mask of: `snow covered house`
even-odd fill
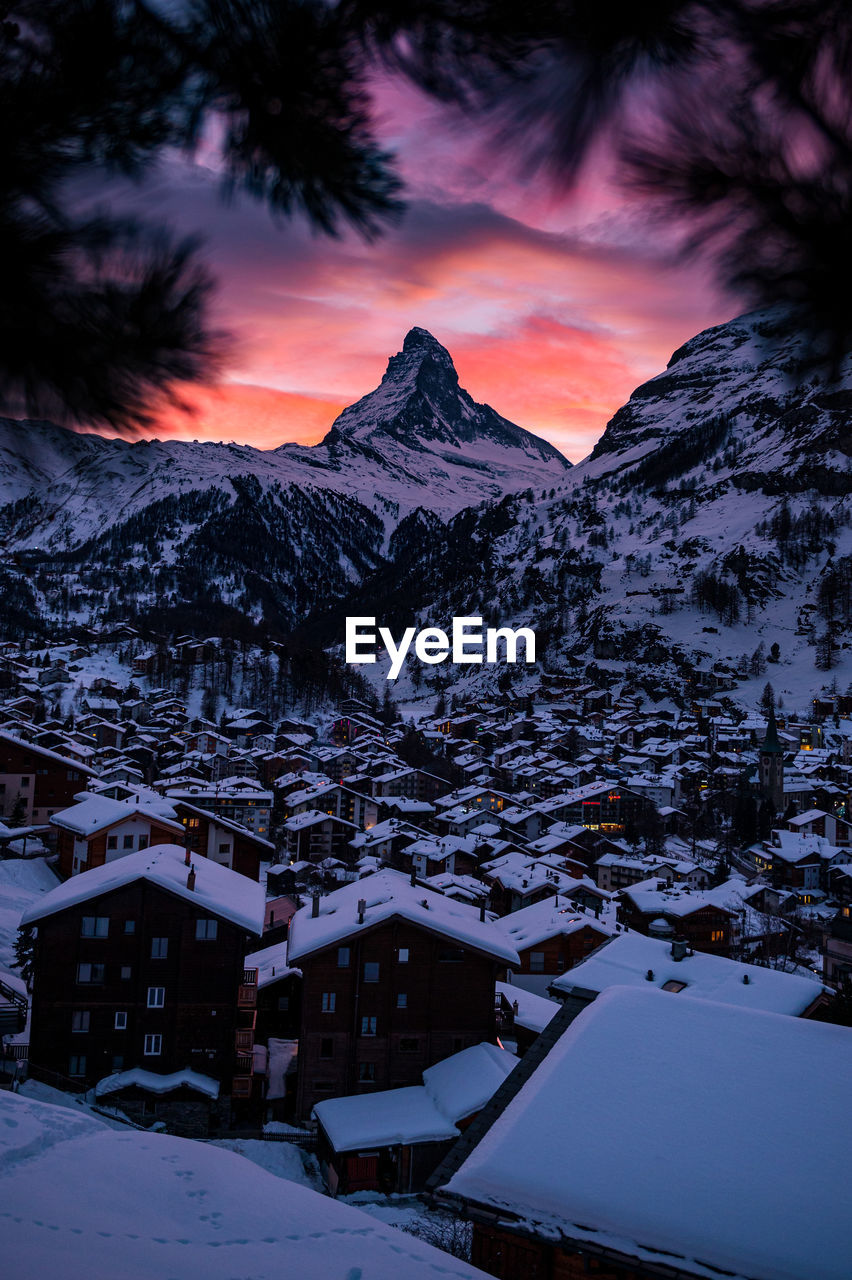
[[[183,842],[183,829],[170,805],[154,795],[145,802],[137,795],[130,800],[119,800],[97,793],[82,793],[75,803],[54,815],[50,823],[56,830],[60,872],[66,877],[78,874],[153,845]]]
[[[500,1280],[596,1276],[603,1280],[719,1280],[845,1280],[849,1273],[847,1189],[848,1128],[844,1123],[852,1081],[852,1037],[846,1028],[655,991],[620,987],[609,990],[562,1029],[564,1012],[556,1017],[527,1058],[462,1137],[435,1177],[440,1202],[473,1220],[473,1262]],[[803,1081],[821,1080],[803,1105]]]
[[[291,921],[288,960],[303,972],[297,1115],[307,1118],[315,1104],[327,1098],[419,1084],[425,1068],[471,1045],[495,1039],[495,984],[499,969],[520,964],[517,952],[484,917],[484,912],[436,893],[395,871],[385,870],[341,888],[298,911]]]
[[[618,921],[628,927],[651,936],[664,937],[683,936],[693,949],[726,956],[731,947],[736,916],[742,905],[737,891],[742,881],[729,881],[710,889],[692,891],[688,886],[671,885],[655,876],[618,891]]]
[[[423,1084],[324,1101],[313,1108],[319,1129],[318,1155],[326,1184],[333,1195],[367,1191],[408,1194],[421,1190],[453,1143],[494,1094],[519,1061],[512,1053],[485,1042],[452,1055],[423,1072]]]
[[[190,852],[172,844],[135,852],[69,879],[37,900],[23,916],[22,924],[36,930],[29,1072],[78,1089],[92,1088],[113,1074],[139,1069],[162,1077],[187,1070],[215,1081],[217,1100],[201,1095],[185,1124],[198,1128],[198,1107],[213,1126],[227,1124],[232,1099],[249,1099],[252,1092],[252,1051],[257,988],[255,970],[247,971],[243,958],[263,928],[264,898],[260,885],[205,858],[193,863]],[[157,1115],[157,1091],[152,1089],[147,1115]],[[129,1084],[134,1091],[144,1087],[136,1076]]]
[[[578,908],[571,901],[557,895],[549,897],[495,921],[494,926],[518,952],[521,966],[512,970],[512,983],[542,995],[554,978],[572,968],[609,939],[616,926]]]

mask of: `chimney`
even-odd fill
[[[480,906],[480,921],[485,923],[486,915],[486,907],[484,901]]]
[[[416,868],[412,862],[410,878],[410,883],[412,887],[416,886],[417,876]]]
[[[673,960],[679,962],[688,956],[688,944],[685,938],[673,938],[671,945],[671,955]]]
[[[311,918],[317,918],[319,914],[320,894],[315,893],[312,898]]]
[[[189,867],[191,863],[191,851],[189,847],[186,847],[185,852],[185,866]]]
[[[194,891],[196,880],[196,874],[194,866],[191,866],[187,878],[187,887],[190,891]]]
[[[358,923],[363,925],[364,921],[366,908],[366,900],[362,898],[358,900],[357,906],[358,914]]]

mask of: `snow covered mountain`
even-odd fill
[[[367,506],[389,526],[420,505],[446,517],[467,506],[530,486],[553,485],[571,466],[553,446],[500,417],[492,408],[476,404],[461,387],[449,353],[424,329],[413,329],[406,337],[402,351],[391,359],[380,387],[341,414],[323,441],[314,447],[286,444],[270,451],[244,445],[144,440],[109,440],[97,435],[75,433],[45,422],[0,420],[0,534],[11,548],[71,547],[168,497],[215,489],[234,497],[234,479],[256,480],[263,491],[291,488],[328,490]]]
[[[846,631],[852,615],[852,358],[832,381],[807,364],[805,343],[781,312],[749,314],[700,334],[674,353],[665,371],[638,388],[611,420],[590,457],[573,468],[552,497],[513,495],[484,511],[461,513],[447,525],[402,522],[394,536],[395,561],[367,581],[359,596],[382,602],[371,610],[399,620],[481,612],[490,620],[532,622],[539,631],[539,652],[551,670],[587,664],[640,676],[653,696],[734,690],[739,698],[753,702],[768,678],[789,704],[800,707],[834,668],[844,684],[852,675]],[[356,612],[357,599],[341,604],[340,612]]]
[[[424,329],[413,329],[389,364],[381,386],[342,414],[321,444],[260,450],[244,445],[145,440],[129,441],[76,433],[46,422],[0,420],[0,546],[26,560],[26,571],[0,579],[0,596],[8,606],[12,595],[21,623],[31,613],[71,621],[109,620],[118,610],[140,619],[154,611],[164,627],[179,609],[184,630],[198,625],[215,631],[223,610],[285,631],[315,607],[336,599],[382,563],[397,523],[420,507],[440,522],[464,508],[529,487],[552,487],[571,471],[569,464],[554,447],[475,402],[461,387],[449,353]]]

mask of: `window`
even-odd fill
[[[21,788],[28,788],[30,784],[30,777],[26,776],[21,776]]]
[[[130,935],[135,933],[135,920],[124,920],[124,934]]]
[[[335,1012],[336,1002],[336,993],[332,992],[324,992],[322,995],[322,1012]]]
[[[545,959],[544,952],[535,951],[530,953],[529,959],[530,961],[530,973],[544,973],[544,961]]]
[[[330,1038],[322,1038],[320,1042],[320,1058],[328,1059],[333,1057],[334,1049],[334,1044],[333,1039],[329,1037]]]
[[[464,951],[460,948],[444,948],[439,950],[438,955],[439,962],[450,963],[461,963],[464,959]]]
[[[86,1072],[86,1055],[72,1055],[69,1060],[69,1066],[68,1073],[70,1077],[85,1076]]]
[[[402,1037],[399,1042],[399,1048],[401,1052],[417,1052],[420,1048],[420,1043],[419,1038],[406,1037]]]
[[[376,1016],[363,1016],[361,1019],[361,1036],[376,1036],[377,1021]]]
[[[118,1072],[124,1069],[124,1055],[112,1055],[112,1072]]]
[[[195,936],[197,940],[215,940],[217,937],[217,928],[218,924],[217,920],[208,918],[201,918],[196,921],[196,925]]]
[[[77,980],[78,984],[98,984],[104,981],[105,966],[101,964],[82,963],[77,966]]]
[[[407,993],[397,993],[396,1006],[399,1009],[407,1009]]]
[[[109,917],[83,917],[81,925],[81,936],[90,938],[94,937],[103,938],[108,936],[109,926]]]
[[[128,850],[133,850],[134,839],[133,834],[123,835],[123,849]]]
[[[153,986],[148,988],[147,995],[147,1008],[160,1008],[164,1007],[165,999],[165,987]]]
[[[373,1063],[359,1063],[358,1070],[358,1076],[359,1082],[375,1082],[376,1076],[376,1065]]]
[[[130,980],[132,976],[132,967],[128,965],[122,965],[120,972],[120,977],[122,981]]]
[[[145,834],[139,836],[138,841],[138,849],[141,851],[147,848],[149,844],[149,836]]]
[[[711,942],[719,942],[723,941],[724,937],[724,930],[712,930],[711,933]]]
[[[74,1011],[72,1014],[72,1032],[77,1033],[85,1033],[89,1031],[90,1027],[90,1011]]]
[[[375,983],[379,981],[379,962],[365,962],[364,967],[364,983]]]
[[[290,1000],[289,996],[279,996],[277,1002],[277,1008],[279,1012],[289,1012]]]
[[[686,988],[687,983],[672,979],[662,984],[662,990],[670,992],[677,993]]]
[[[399,948],[398,955],[398,963],[408,963],[409,959],[409,948]]]
[[[128,1015],[126,1011],[119,1011],[115,1013],[114,1030],[126,1030],[127,1028]]]
[[[118,846],[118,840],[117,836],[112,835],[107,837],[107,850],[116,850]]]
[[[151,941],[151,959],[163,959],[167,958],[168,948],[168,938],[164,937],[154,937]]]
[[[337,954],[337,966],[341,968],[349,967],[350,961],[350,947],[339,947]]]
[[[162,1036],[159,1034],[146,1034],[144,1040],[144,1056],[159,1056],[162,1051]]]
[[[231,850],[230,842],[226,842],[224,843],[219,843],[218,850],[219,854],[229,854]]]

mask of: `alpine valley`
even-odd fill
[[[846,683],[852,674],[845,632],[852,613],[852,360],[831,380],[808,364],[806,343],[783,313],[754,313],[701,333],[673,354],[665,371],[638,388],[608,424],[589,458],[572,467],[554,447],[474,401],[460,386],[449,352],[423,329],[412,329],[377,389],[343,412],[320,444],[262,451],[238,445],[112,440],[39,422],[0,421],[0,597],[5,635],[57,635],[127,621],[143,633],[259,634],[325,649],[340,644],[346,614],[373,614],[396,630],[465,614],[481,615],[488,625],[532,625],[538,633],[539,670],[460,668],[454,678],[410,663],[393,696],[417,700],[457,677],[460,689],[495,679],[529,689],[564,670],[621,673],[653,699],[722,693],[753,706],[769,674],[781,698],[797,708],[834,674]],[[382,686],[383,669],[368,669]]]

